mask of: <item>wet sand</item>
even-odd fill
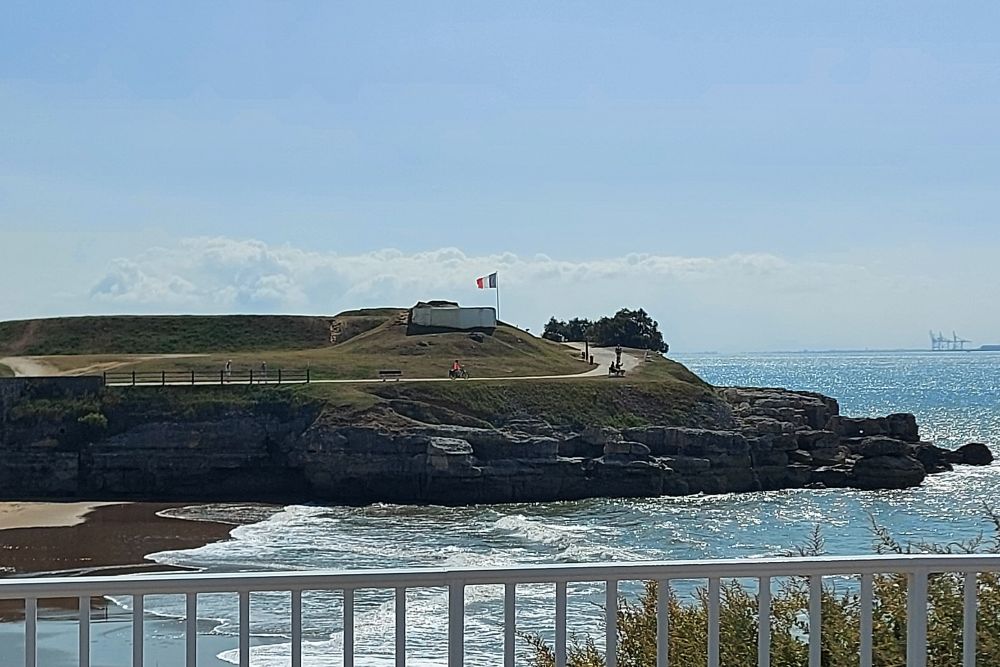
[[[180,505],[161,503],[52,503],[0,502],[0,576],[108,575],[177,569],[147,560],[146,556],[160,551],[193,548],[228,538],[233,525],[207,521],[193,521],[157,516],[157,512]],[[45,599],[39,602],[39,664],[54,667],[71,667],[77,663],[76,599],[64,600]],[[131,615],[103,598],[92,598],[93,665],[103,667],[128,663],[131,655]],[[151,664],[181,664],[183,660],[183,621],[147,615],[145,623],[147,640],[146,655]],[[0,666],[23,662],[23,601],[0,601]],[[235,639],[209,634],[215,622],[199,620],[199,663],[208,666],[225,665],[215,657],[220,651],[233,648]]]
[[[203,521],[191,521],[157,516],[157,512],[179,505],[161,503],[85,504],[32,503],[37,506],[17,515],[8,514],[9,524],[0,516],[0,572],[6,576],[31,573],[58,572],[65,574],[115,574],[151,569],[166,569],[144,558],[149,554],[165,550],[188,549],[228,538],[233,525]],[[37,527],[14,527],[26,523]],[[61,521],[63,525],[50,525]]]

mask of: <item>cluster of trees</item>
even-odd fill
[[[579,318],[562,321],[552,317],[545,326],[543,336],[550,340],[574,342],[587,341],[598,346],[618,346],[667,352],[669,347],[665,342],[656,322],[641,308],[634,310],[623,308],[610,317],[605,316],[595,321]]]

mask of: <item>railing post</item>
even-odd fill
[[[186,593],[185,645],[186,667],[197,667],[197,593]]]
[[[250,595],[249,591],[241,591],[238,593],[239,601],[239,616],[238,641],[239,667],[250,667]]]
[[[812,574],[809,578],[809,667],[821,667],[822,649],[822,611],[821,607],[822,593],[822,576]]]
[[[252,385],[253,383],[253,371],[252,367],[249,371],[249,384]]]
[[[567,626],[566,622],[567,604],[567,583],[559,580],[556,584],[555,632],[555,667],[566,667],[567,657]]]
[[[161,386],[165,386],[165,370],[162,370],[161,373]]]
[[[464,583],[456,581],[449,583],[448,644],[448,667],[463,667],[464,661],[464,613],[465,609],[464,596]]]
[[[405,667],[406,659],[406,588],[395,588],[395,667]]]
[[[863,574],[861,581],[860,610],[861,614],[860,623],[860,667],[872,667],[873,657],[873,574]]]
[[[131,597],[133,602],[132,617],[133,654],[132,661],[133,667],[143,667],[144,653],[144,598],[142,594],[136,594]]]
[[[310,383],[310,370],[307,366],[306,373],[306,382],[307,384]]]
[[[657,641],[657,656],[656,667],[668,667],[669,661],[669,605],[670,585],[669,580],[664,579],[657,582],[657,602],[656,609],[657,627],[656,631]]]
[[[195,383],[195,372],[193,369],[191,372],[191,384],[194,385]]]
[[[302,667],[302,590],[293,590],[291,593],[291,634],[290,638],[291,644],[291,667]]]
[[[89,595],[79,597],[79,667],[90,667],[90,608],[91,600]]]
[[[617,667],[617,606],[618,580],[609,580],[606,584],[606,667]]]
[[[132,385],[133,386],[137,385],[136,384],[136,371],[133,369],[131,373]]]
[[[25,600],[25,667],[37,667],[37,600],[33,598]]]
[[[963,667],[976,667],[977,622],[977,572],[966,572],[964,576],[963,595]]]
[[[771,622],[771,577],[759,577],[758,609],[758,667],[770,667]]]
[[[927,607],[928,575],[927,571],[919,571],[908,574],[907,599],[907,667],[926,667],[927,661]]]
[[[720,610],[721,582],[718,577],[709,578],[708,606],[708,667],[719,667],[720,663]]]
[[[504,605],[504,667],[514,667],[515,661],[516,617],[516,584],[512,583],[505,584]]]
[[[278,370],[278,384],[280,385],[282,382],[282,370],[280,367]]]
[[[220,369],[219,373],[220,375],[220,385],[224,385],[224,370]]]
[[[344,601],[343,606],[344,611],[343,650],[343,667],[354,667],[354,633],[355,629],[354,608],[354,589],[346,588],[343,592]]]

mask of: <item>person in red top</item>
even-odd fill
[[[452,367],[452,371],[456,373],[460,371],[462,367],[458,360],[455,360]]]

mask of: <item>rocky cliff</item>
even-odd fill
[[[92,390],[40,399],[37,391],[25,387],[4,393],[4,415],[0,423],[0,496],[7,498],[97,498],[104,499],[321,501],[354,504],[377,502],[456,504],[544,501],[602,496],[650,496],[733,492],[807,487],[902,488],[920,484],[928,473],[947,471],[955,463],[985,464],[993,459],[986,447],[971,445],[954,453],[922,441],[912,414],[859,420],[841,416],[836,400],[815,394],[774,389],[723,389],[713,398],[711,428],[676,425],[557,427],[529,416],[509,417],[499,424],[443,419],[441,410],[393,410],[393,401],[366,412],[364,419],[340,419],[336,407],[280,400],[202,401],[169,407],[109,399]]]

